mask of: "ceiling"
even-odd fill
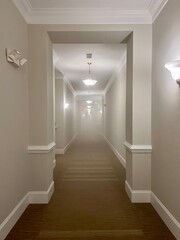
[[[53,48],[55,52],[56,58],[56,67],[63,75],[67,81],[69,81],[75,91],[78,95],[85,95],[89,93],[89,90],[93,95],[102,94],[106,87],[113,73],[120,65],[125,54],[125,48],[126,50],[125,44],[54,44]],[[92,62],[91,71],[92,74],[96,79],[98,81],[96,85],[89,87],[85,86],[81,81],[86,78],[89,68],[87,62]],[[92,59],[90,60],[86,58],[86,53],[92,53]]]
[[[106,0],[90,0],[92,1],[86,0],[40,0],[29,0],[29,3],[33,9],[38,8],[50,9],[57,8],[112,8],[131,9],[129,8],[136,9],[144,9],[148,7],[151,1],[152,0],[124,0],[110,0],[112,1]]]
[[[169,0],[12,0],[15,4],[28,24],[152,24],[160,12],[168,1]],[[86,57],[86,53],[92,53],[93,56],[92,60],[93,64],[91,69],[98,81],[97,85],[91,90],[94,94],[102,93],[105,89],[111,76],[117,67],[121,62],[123,58],[124,45],[119,44],[128,36],[130,32],[121,32],[119,37],[116,32],[94,32],[88,33],[88,27],[86,32],[48,32],[51,39],[54,44],[54,50],[56,53],[56,66],[63,74],[69,86],[75,90],[79,94],[87,93],[87,88],[82,83],[82,79],[88,74],[88,67]]]
[[[140,23],[151,24],[165,5],[168,0],[13,0],[13,1],[17,7],[28,23],[37,24],[90,24],[114,23],[118,24],[127,23]]]
[[[93,98],[103,94],[106,88],[109,87],[112,74],[114,73],[118,66],[124,63],[126,59],[126,44],[123,44],[124,40],[132,33],[129,31],[88,31],[88,28],[87,31],[65,31],[57,32],[52,31],[48,32],[52,42],[53,42],[54,58],[54,64],[61,74],[57,74],[56,70],[56,76],[61,79],[63,74],[64,79],[69,86],[76,94],[81,99],[88,94],[89,96],[89,90]],[[92,57],[91,62],[92,62],[91,71],[92,73],[98,81],[96,85],[92,87],[85,86],[82,82],[83,78],[87,77],[88,71],[88,66],[87,62],[89,62],[86,57],[86,53],[92,53]]]

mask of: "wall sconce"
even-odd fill
[[[23,65],[27,62],[27,59],[23,58],[20,52],[15,49],[13,50],[6,49],[6,57],[7,61],[11,63],[17,67],[19,67]]]
[[[65,103],[64,105],[64,109],[68,109],[69,107],[69,103]]]
[[[176,81],[180,88],[180,60],[176,60],[171,62],[170,62],[165,65],[165,66],[171,73],[173,79],[176,80]]]

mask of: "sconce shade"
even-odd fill
[[[13,66],[19,67],[23,65],[27,62],[27,59],[23,58],[20,52],[17,50],[16,49],[12,50],[6,49],[6,55],[7,61],[13,64],[15,65]]]
[[[180,60],[176,60],[171,62],[170,62],[165,65],[165,66],[171,73],[173,79],[176,80],[176,81],[180,88]]]

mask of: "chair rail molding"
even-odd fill
[[[143,154],[147,153],[151,153],[152,151],[152,146],[150,145],[133,145],[126,141],[125,140],[124,145],[128,151],[131,151],[129,152],[139,154],[143,153]]]
[[[56,144],[54,143],[56,142],[51,142],[50,144],[46,145],[36,145],[28,146],[28,153],[33,154],[38,154],[36,153],[41,154],[45,154],[50,152],[51,151],[52,151]]]

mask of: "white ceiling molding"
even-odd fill
[[[75,97],[77,94],[73,87],[72,86],[69,80],[65,75],[63,79],[66,84],[69,88],[73,95]]]
[[[89,8],[48,8],[33,8],[28,0],[13,0],[13,1],[25,19],[29,24],[151,24],[158,15],[167,2],[169,0],[151,0],[149,7],[149,9],[147,5],[147,9],[135,9],[127,10],[115,8],[107,9],[106,7],[105,9]]]
[[[56,53],[54,49],[53,50],[53,59],[55,62],[55,68],[57,72],[58,70],[59,74],[60,76],[61,74],[61,79],[63,79],[67,86],[68,86],[74,97],[76,96],[76,93],[69,80],[65,75],[60,68],[56,66],[56,65],[59,60],[58,54]],[[58,80],[58,77],[57,78]]]
[[[152,18],[152,22],[154,22],[157,17],[160,13],[166,4],[167,4],[168,0],[151,0],[149,7],[149,10],[151,14]]]
[[[129,10],[107,9],[100,9],[102,10],[94,9],[75,9],[77,10],[71,9],[53,9],[49,11],[45,10],[38,10],[32,11],[30,17],[30,22],[28,23],[34,24],[38,23],[39,24],[73,24],[143,24],[141,23],[147,24],[151,24],[152,22],[152,18],[150,14],[147,10]]]
[[[116,78],[117,80],[117,76],[120,72],[123,67],[126,63],[127,59],[127,52],[125,49],[124,52],[121,58],[121,61],[119,65],[112,74],[110,79],[103,93],[104,97],[105,96],[111,87],[115,80]]]
[[[30,1],[15,0],[13,0],[13,2],[18,9],[21,14],[27,23],[29,23],[31,19],[30,18],[30,17],[32,10],[31,6],[29,2]]]

